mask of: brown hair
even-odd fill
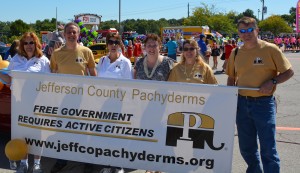
[[[68,32],[67,31],[67,29],[68,27],[73,25],[74,26],[78,29],[78,33],[80,33],[80,28],[78,24],[74,22],[71,22],[67,23],[64,27],[64,33]]]
[[[149,40],[153,40],[158,42],[160,47],[162,44],[160,37],[156,34],[153,33],[147,34],[145,39],[144,42],[145,46],[148,41]]]
[[[184,41],[183,45],[183,49],[185,44],[189,44],[193,47],[196,48],[196,63],[200,64],[201,66],[204,63],[202,55],[200,53],[200,49],[197,42],[193,39],[189,39],[189,40]],[[181,59],[181,63],[184,64],[186,60],[186,58],[185,58],[183,53],[182,52]]]
[[[120,46],[122,46],[123,43],[119,34],[114,32],[109,32],[106,36],[106,43],[108,46],[108,41],[112,38],[114,38],[120,42]]]
[[[29,57],[28,56],[24,48],[24,44],[26,37],[30,37],[34,39],[33,40],[35,46],[35,50],[34,55],[39,58],[43,56],[42,47],[41,43],[40,43],[39,39],[35,33],[31,32],[27,32],[23,34],[20,40],[20,46],[19,44],[18,54],[25,57]]]
[[[255,28],[258,28],[257,24],[256,19],[249,17],[245,17],[247,16],[243,17],[242,18],[238,20],[237,26],[238,28],[240,24],[244,24],[244,25],[248,26],[252,24],[253,24]]]

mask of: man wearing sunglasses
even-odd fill
[[[240,152],[248,166],[246,173],[251,172],[259,173],[261,172],[270,173],[280,173],[280,160],[276,148],[276,141],[275,137],[276,133],[276,103],[275,98],[273,95],[276,89],[277,84],[283,83],[292,77],[294,73],[291,64],[277,46],[262,40],[258,39],[258,34],[259,30],[255,19],[248,17],[243,17],[238,22],[238,34],[245,44],[239,48],[236,54],[234,49],[231,54],[227,65],[226,72],[228,76],[227,85],[243,87],[245,89],[239,89],[236,123],[237,127],[240,151]],[[257,139],[259,140],[260,152],[258,150],[258,146]],[[260,164],[260,160],[262,160],[263,172]]]

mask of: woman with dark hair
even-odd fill
[[[174,65],[175,61],[172,59],[168,57],[160,55],[160,50],[162,43],[158,35],[154,34],[148,34],[144,42],[145,52],[146,50],[146,56],[138,60],[134,68],[134,79],[150,80],[167,81],[170,72]]]
[[[20,42],[19,40],[14,40],[11,46],[10,47],[10,48],[6,53],[3,60],[8,60],[10,55],[11,58],[14,57],[17,52]]]
[[[186,40],[183,44],[183,52],[181,58],[181,62],[176,65],[172,70],[168,79],[168,81],[181,82],[193,83],[208,84],[217,84],[217,81],[210,66],[203,60],[199,50],[200,49],[196,41],[194,40]]]
[[[106,37],[106,42],[109,53],[105,56],[100,59],[98,64],[97,67],[97,73],[98,77],[120,78],[123,78],[132,79],[132,73],[131,69],[132,66],[130,60],[123,55],[122,52],[122,41],[120,36],[116,33],[109,33]]]
[[[18,53],[12,58],[8,67],[8,70],[15,70],[31,72],[39,72],[50,73],[50,64],[48,58],[44,56],[42,50],[42,46],[36,34],[32,32],[28,32],[24,33],[20,40],[20,44],[19,46]],[[28,156],[26,156],[26,157],[22,159],[18,167],[15,163],[16,162],[11,162],[11,169],[17,169],[16,173],[26,173],[28,170]],[[39,155],[35,155],[34,158],[34,164],[32,172],[35,173],[40,173],[42,172],[41,168],[40,159],[41,158]],[[0,78],[7,84],[11,84],[12,79],[9,73],[8,74],[4,74],[0,73]]]

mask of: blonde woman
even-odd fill
[[[194,40],[186,40],[183,44],[183,51],[181,59],[181,62],[176,65],[172,70],[168,79],[168,81],[179,82],[195,83],[206,84],[216,84],[218,83],[214,75],[212,70],[208,64],[204,62],[199,52],[199,47],[196,41]]]

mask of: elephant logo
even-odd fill
[[[213,150],[221,150],[224,146],[226,144],[222,143],[219,147],[215,147],[213,143],[214,132],[214,128],[215,120],[211,117],[207,115],[199,113],[189,112],[175,112],[177,113],[173,113],[168,116],[167,126],[167,130],[166,145],[169,146],[177,146],[177,140],[193,141],[193,148],[202,149],[204,149],[205,143],[206,142],[209,147]]]

